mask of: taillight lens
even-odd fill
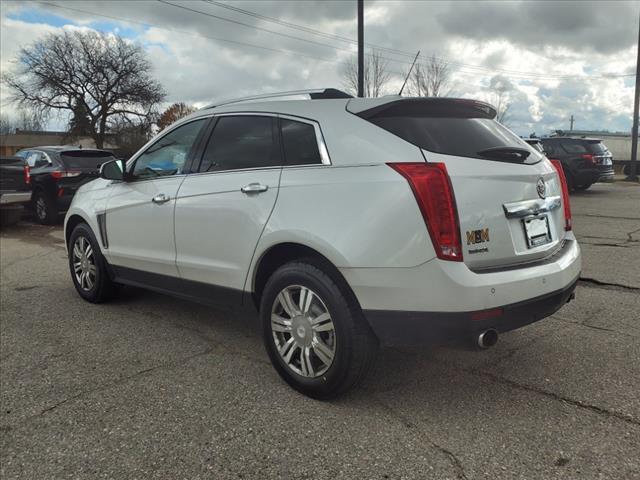
[[[23,168],[24,178],[24,182],[26,185],[30,185],[31,183],[31,179],[30,166],[27,164],[25,164]]]
[[[565,223],[565,230],[568,231],[572,230],[572,218],[569,197],[569,192],[567,183],[566,179],[561,162],[555,159],[551,159],[550,161],[556,170],[558,174],[560,180],[562,195],[562,201],[564,209]]]
[[[74,177],[80,176],[82,172],[78,171],[74,171],[68,170],[70,171],[55,171],[51,172],[51,176],[56,179]]]
[[[596,165],[597,163],[595,156],[592,154],[582,154],[582,156],[581,157],[589,163],[593,164],[591,165]]]
[[[451,261],[462,261],[463,257],[456,204],[450,180],[444,163],[419,163],[389,163],[388,165],[402,175],[407,180],[411,187],[425,222],[438,258]]]

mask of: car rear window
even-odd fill
[[[116,159],[110,152],[96,151],[87,151],[79,150],[77,151],[66,151],[61,153],[60,157],[62,161],[67,168],[93,168],[98,169],[101,164]]]
[[[587,153],[587,149],[583,142],[579,140],[562,140],[561,143],[562,148],[568,153]]]
[[[607,152],[607,149],[605,145],[600,141],[587,141],[586,143],[586,147],[589,152],[595,154],[603,154]]]
[[[530,164],[541,160],[541,154],[508,129],[496,121],[484,111],[472,106],[468,107],[452,101],[435,103],[402,101],[393,107],[385,109],[371,115],[362,115],[374,124],[427,151],[449,155],[486,160],[489,158],[479,153],[491,149],[508,148],[523,149],[530,152],[524,163]]]

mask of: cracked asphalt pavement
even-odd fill
[[[270,366],[255,320],[139,290],[127,289],[118,301],[100,306],[85,303],[76,295],[69,277],[60,227],[43,227],[25,223],[1,230],[0,347],[0,478],[5,479],[99,478],[224,479],[306,478],[319,479],[550,479],[640,479],[640,186],[620,183],[600,184],[572,196],[574,228],[583,249],[583,278],[577,289],[577,299],[550,318],[502,336],[496,347],[480,353],[451,348],[383,349],[374,372],[361,387],[338,401],[320,402],[303,397],[284,384]]]

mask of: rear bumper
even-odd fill
[[[443,343],[472,338],[489,329],[494,329],[501,333],[522,327],[552,315],[573,297],[578,279],[565,288],[528,300],[484,311],[456,312],[420,312],[365,310],[364,314],[374,332],[382,344],[387,346],[418,345],[433,343]]]
[[[31,191],[24,192],[20,192],[4,193],[0,196],[0,205],[18,204],[23,203],[28,203],[31,199]]]
[[[604,169],[600,171],[600,175],[598,181],[601,182],[613,182],[614,180],[614,171],[612,167],[611,168],[604,170]]]
[[[339,269],[352,289],[373,329],[378,335],[381,343],[389,345],[397,344],[420,343],[433,338],[437,340],[490,328],[505,331],[548,316],[562,306],[573,290],[581,269],[580,247],[570,231],[562,248],[550,257],[529,265],[505,267],[483,272],[471,271],[463,262],[448,262],[435,259],[413,268],[369,268]],[[485,317],[481,320],[470,320],[477,312],[501,309],[500,316]]]

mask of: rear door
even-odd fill
[[[464,261],[472,270],[525,263],[545,257],[558,248],[565,235],[560,184],[554,168],[544,156],[494,119],[495,114],[487,105],[471,101],[447,99],[434,100],[402,101],[388,109],[378,109],[368,120],[420,147],[427,162],[440,162],[445,164],[451,179],[459,216]]]
[[[275,204],[277,196],[282,164],[276,116],[261,114],[234,114],[218,116],[212,133],[206,143],[198,172],[187,176],[180,189],[176,203],[175,230],[178,269],[182,278],[238,291],[242,291],[248,269],[258,240]],[[220,302],[224,304],[226,292],[221,290]]]

